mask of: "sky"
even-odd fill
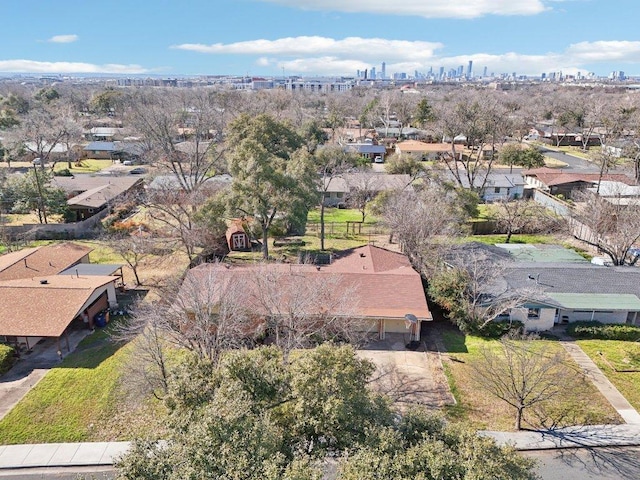
[[[2,23],[0,31],[0,73],[160,75],[168,77],[182,75],[315,76],[354,76],[357,70],[375,68],[379,72],[384,61],[387,74],[455,68],[473,61],[473,73],[508,73],[531,75],[559,71],[568,74],[593,72],[603,77],[615,70],[640,76],[640,0],[107,0],[0,0]]]

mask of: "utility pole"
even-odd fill
[[[41,187],[37,169],[37,165],[33,164],[34,172],[38,192],[39,198],[39,211],[41,214],[41,221],[43,218],[46,225],[48,223],[46,213],[45,203],[43,198],[42,189]]]

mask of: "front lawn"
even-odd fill
[[[105,331],[97,331],[81,342],[76,351],[66,357],[58,367],[52,369],[0,422],[0,444],[40,443],[85,441],[92,438],[92,425],[103,417],[113,415],[117,406],[117,384],[130,351],[109,342]]]
[[[453,328],[445,329],[442,334],[444,343],[448,353],[444,361],[446,374],[458,405],[447,408],[447,414],[452,421],[468,422],[473,428],[493,430],[513,430],[515,414],[512,408],[480,387],[474,379],[473,363],[479,361],[482,347],[499,350],[501,346],[497,340],[488,340],[477,336],[465,335]],[[562,416],[558,426],[588,424],[620,423],[621,419],[610,405],[589,381],[585,381],[577,388],[546,404],[544,409],[558,417]],[[539,416],[533,411],[525,411],[525,427],[539,426]],[[565,353],[557,342],[536,339],[553,353],[558,352]],[[566,356],[569,365],[576,365]]]
[[[636,342],[612,340],[578,340],[577,343],[583,350],[596,364],[635,409],[640,410],[640,343]]]

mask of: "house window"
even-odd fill
[[[501,189],[500,187],[495,187],[494,189],[494,193],[500,193]]]
[[[527,318],[530,319],[539,319],[540,317],[540,308],[529,308],[528,310],[528,314]]]

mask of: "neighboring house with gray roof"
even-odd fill
[[[480,250],[485,261],[500,269],[499,278],[495,281],[496,297],[507,292],[525,292],[523,303],[495,319],[502,320],[515,320],[523,322],[527,331],[543,331],[551,329],[555,324],[594,320],[604,323],[640,324],[640,267],[609,267],[592,264],[572,251],[559,246],[543,245],[504,245],[488,246],[476,242],[455,247],[455,256],[462,262],[474,255]]]
[[[349,199],[349,194],[355,189],[365,189],[377,193],[384,191],[397,190],[402,190],[410,186],[412,180],[410,176],[406,174],[390,174],[370,172],[362,172],[358,173],[350,173],[344,174],[339,177],[327,178],[324,179],[323,201],[326,206],[333,207],[345,204]]]
[[[480,175],[475,178],[473,187],[478,193],[481,199],[486,202],[494,202],[498,201],[519,199],[523,198],[525,183],[521,173],[509,173],[496,172],[485,175]],[[461,180],[464,188],[471,188],[468,179],[462,174],[460,180]]]

